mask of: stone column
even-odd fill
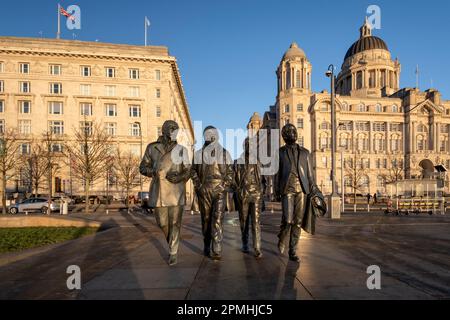
[[[368,147],[369,154],[372,154],[374,150],[373,145],[373,141],[374,143],[373,138],[373,124],[370,120],[369,122],[369,149]]]
[[[385,136],[386,140],[386,152],[389,153],[392,151],[392,147],[390,143],[390,133],[389,122],[387,122],[385,123],[386,127],[386,132],[385,130],[386,138]]]
[[[410,151],[411,153],[415,153],[417,152],[416,147],[416,141],[415,124],[417,123],[413,122],[410,122],[410,130],[411,134],[410,141]]]

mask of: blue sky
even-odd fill
[[[376,3],[382,10],[382,29],[373,33],[386,41],[394,58],[398,57],[402,65],[401,86],[415,87],[415,66],[419,63],[421,72],[421,89],[428,89],[431,84],[442,92],[444,98],[450,99],[450,27],[447,23],[450,12],[450,5],[447,0],[409,1],[327,1],[323,0],[305,1],[282,0],[278,1],[242,0],[126,1],[60,0],[64,7],[73,4],[80,5],[82,12],[82,30],[76,32],[76,40],[83,40],[142,45],[144,41],[143,19],[146,14],[151,20],[150,44],[168,46],[171,54],[177,57],[193,120],[202,120],[205,125],[212,124],[221,129],[243,128],[254,111],[262,113],[275,101],[276,89],[275,71],[285,50],[295,41],[304,49],[313,66],[313,90],[318,91],[328,88],[328,79],[323,75],[330,63],[340,66],[347,49],[356,40],[368,6]],[[4,1],[0,13],[0,35],[8,36],[38,37],[41,30],[44,37],[55,37],[57,0],[23,1]],[[63,38],[72,39],[72,31],[63,29]]]

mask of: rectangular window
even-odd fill
[[[445,141],[441,141],[440,146],[440,151],[442,152],[446,152],[447,150],[447,143],[449,142]]]
[[[49,121],[49,131],[54,135],[63,135],[64,133],[64,122],[62,121]]]
[[[61,75],[61,65],[50,65],[49,67],[49,71],[50,75]]]
[[[63,151],[63,145],[59,143],[55,143],[51,145],[51,151],[54,153],[62,153]]]
[[[62,115],[63,113],[63,103],[61,102],[49,102],[49,114],[56,115]]]
[[[140,95],[140,87],[139,87],[134,86],[129,88],[129,96],[133,98],[138,98]]]
[[[18,126],[19,128],[19,133],[22,134],[31,134],[31,120],[19,120]]]
[[[115,68],[112,67],[108,67],[104,70],[106,70],[106,77],[109,78],[115,78],[116,74]]]
[[[385,132],[386,130],[386,123],[382,122],[378,123],[374,123],[373,126],[373,130],[377,132]]]
[[[91,85],[87,84],[81,84],[80,87],[80,94],[84,96],[90,96],[91,94]]]
[[[93,125],[94,124],[90,121],[83,121],[81,122],[80,123],[80,130],[85,132],[84,133],[84,134],[89,136],[92,135]]]
[[[156,117],[161,117],[161,112],[162,114],[161,109],[161,108],[162,107],[158,106],[156,108]]]
[[[138,80],[140,76],[139,71],[139,69],[129,69],[129,78],[134,80]]]
[[[290,107],[287,103],[287,105],[285,105],[284,111],[286,112],[284,113],[289,113],[290,111]]]
[[[116,87],[114,86],[105,86],[105,93],[107,97],[112,97],[116,96]]]
[[[50,94],[62,94],[62,83],[50,83]]]
[[[86,77],[90,77],[91,75],[91,67],[89,66],[81,66],[81,76]]]
[[[160,79],[161,81],[161,71],[159,70],[155,70],[155,79],[159,81]]]
[[[3,93],[4,91],[4,81],[2,80],[0,80],[0,93]]]
[[[2,62],[0,62],[0,73],[3,73],[4,71],[4,63]]]
[[[108,135],[112,136],[116,136],[117,134],[117,123],[107,123],[105,124],[106,130]]]
[[[30,114],[31,112],[31,102],[29,101],[20,101],[19,104],[19,110],[21,114]]]
[[[19,82],[19,89],[20,93],[30,93],[31,91],[31,86],[30,82]]]
[[[130,136],[136,137],[140,136],[140,125],[137,123],[133,123],[131,124],[130,125]]]
[[[31,148],[30,144],[26,143],[22,144],[21,144],[19,149],[19,153],[22,155],[29,155],[31,152]]]
[[[0,133],[3,133],[1,134],[5,133],[5,121],[4,119],[0,119]]]
[[[303,104],[297,104],[297,112],[303,112],[304,110]]]
[[[115,104],[106,104],[105,107],[105,113],[107,117],[116,117],[117,115],[117,105]]]
[[[402,124],[400,123],[392,123],[390,126],[390,131],[395,132],[401,132],[402,130]]]
[[[303,129],[304,127],[304,120],[303,118],[299,118],[297,121],[297,126],[299,129]]]
[[[369,131],[370,129],[370,123],[368,122],[357,122],[356,125],[356,130],[361,131]]]
[[[19,66],[19,72],[22,74],[29,74],[30,72],[30,64],[28,63],[20,63]]]
[[[161,98],[161,89],[156,89],[156,98]]]
[[[0,113],[4,113],[5,111],[5,104],[4,100],[0,100]]]
[[[132,117],[137,118],[141,117],[141,107],[137,105],[131,105],[129,108],[129,116]]]
[[[93,108],[91,103],[81,103],[80,106],[80,112],[81,116],[92,116],[93,114]]]

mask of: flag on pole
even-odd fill
[[[146,15],[145,20],[146,27],[150,27],[151,24],[149,19],[147,17]]]
[[[75,17],[67,12],[64,8],[60,6],[60,11],[61,15],[62,15],[73,21],[75,21]]]

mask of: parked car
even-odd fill
[[[12,205],[9,209],[10,214],[16,214],[31,211],[39,211],[46,215],[48,208],[48,199],[42,198],[31,198],[26,200],[19,203]],[[53,199],[50,203],[50,209],[53,213],[53,211],[59,211],[60,209],[59,201]]]
[[[138,203],[141,203],[143,208],[149,208],[150,194],[149,192],[138,192],[137,199]]]

